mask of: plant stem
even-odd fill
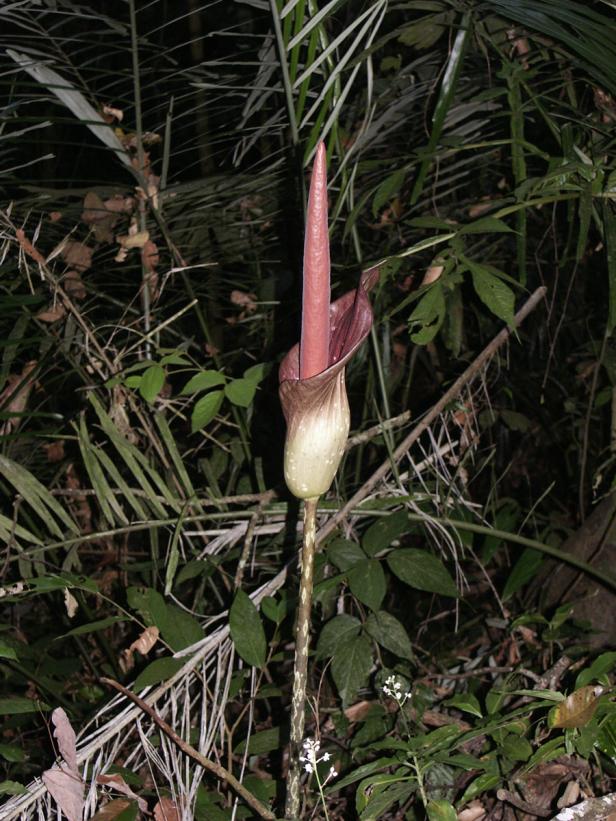
[[[300,776],[299,755],[304,732],[308,663],[308,656],[310,637],[310,621],[313,586],[313,572],[316,537],[316,518],[318,498],[306,500],[304,504],[304,524],[298,611],[296,626],[295,654],[291,714],[290,737],[290,761],[285,811],[285,820],[294,821],[299,817],[300,801]]]

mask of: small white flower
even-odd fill
[[[402,683],[394,676],[389,676],[386,680],[382,688],[384,695],[395,700],[400,708],[411,696],[411,690],[406,690],[403,694],[402,689]]]

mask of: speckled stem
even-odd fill
[[[290,732],[290,760],[285,812],[286,821],[298,821],[300,808],[300,780],[301,772],[299,759],[304,733],[309,646],[310,642],[310,622],[313,586],[313,573],[316,537],[316,518],[318,497],[304,501],[304,518],[303,541],[301,560],[301,574],[296,629],[295,652]]]

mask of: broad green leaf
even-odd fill
[[[118,616],[110,616],[110,617],[80,625],[63,634],[64,637],[75,636],[93,633],[107,628],[117,623],[124,622],[128,620],[126,617]]]
[[[248,740],[244,739],[239,742],[234,749],[234,753],[239,754],[244,753],[247,748],[250,755],[261,755],[279,749],[281,745],[281,727],[275,727],[251,734]]]
[[[1,782],[0,783],[0,795],[16,795],[27,794],[28,790],[24,785],[19,782],[11,780],[6,780]]]
[[[589,667],[581,671],[578,675],[575,684],[575,689],[580,688],[590,683],[595,680],[601,680],[604,684],[608,685],[608,681],[605,676],[616,666],[616,651],[610,651],[602,654],[595,659]]]
[[[387,516],[379,517],[365,532],[362,539],[362,546],[365,552],[368,556],[373,557],[381,551],[390,547],[393,541],[397,540],[411,529],[407,510],[399,510]]]
[[[532,548],[525,548],[509,574],[502,595],[503,600],[508,599],[524,586],[531,579],[535,577],[539,568],[543,562],[543,553]]]
[[[454,581],[440,559],[432,554],[420,549],[408,548],[404,549],[396,549],[388,555],[387,561],[392,572],[402,581],[416,589],[453,597],[458,597],[458,592]]]
[[[170,646],[172,650],[176,652],[192,645],[204,638],[203,629],[195,617],[174,605],[166,604],[166,612],[161,633],[162,637]]]
[[[589,685],[576,690],[550,711],[548,722],[551,728],[581,728],[588,724],[593,717],[599,704],[600,699],[606,689],[598,685]]]
[[[501,775],[487,772],[478,776],[466,789],[460,800],[460,805],[465,804],[477,796],[497,786],[501,781]]]
[[[221,407],[224,396],[223,391],[219,390],[210,392],[196,402],[191,415],[191,432],[195,432],[204,427],[212,421]]]
[[[458,234],[493,233],[509,233],[513,231],[503,220],[491,216],[487,216],[465,225],[458,231]]]
[[[257,386],[257,383],[253,380],[245,378],[240,378],[229,382],[225,387],[225,396],[234,404],[241,407],[248,407],[253,401]]]
[[[399,805],[407,800],[410,795],[417,790],[417,785],[415,781],[409,778],[402,780],[398,777],[394,776],[389,776],[388,778],[397,782],[386,787],[381,792],[377,789],[371,791],[367,804],[360,814],[360,821],[380,821],[391,807],[397,804]]]
[[[444,321],[446,308],[443,290],[441,282],[437,280],[429,289],[420,300],[408,319],[411,340],[418,345],[425,345],[434,339]]]
[[[317,644],[316,653],[318,658],[324,658],[333,656],[336,652],[339,646],[347,642],[359,634],[361,627],[361,622],[356,618],[347,614],[341,614],[336,616],[326,623],[322,629]]]
[[[157,659],[146,666],[144,670],[139,674],[134,684],[134,690],[137,692],[143,688],[169,680],[183,665],[185,661],[181,659],[175,659],[169,656]]]
[[[4,698],[0,699],[0,715],[9,715],[34,713],[51,709],[46,703],[38,700],[33,700],[23,697],[15,697],[11,698]]]
[[[597,746],[607,755],[612,759],[616,757],[616,713],[602,721],[596,739]]]
[[[181,391],[180,395],[190,395],[200,391],[207,390],[213,387],[225,384],[227,380],[223,373],[213,370],[206,370],[198,373],[189,380]]]
[[[482,266],[469,260],[468,261],[476,293],[493,314],[506,322],[511,328],[514,323],[514,309],[515,297],[513,291],[499,278]]]
[[[164,386],[166,375],[164,368],[157,363],[150,366],[144,371],[139,384],[139,391],[143,399],[150,404],[152,404]]]
[[[268,375],[272,367],[271,363],[260,363],[250,367],[244,371],[243,377],[248,380],[259,383]]]
[[[370,762],[362,765],[336,782],[336,788],[339,789],[361,780],[381,769],[385,767],[389,767],[400,762],[396,757],[382,757]]]
[[[437,800],[430,800],[426,807],[426,811],[429,821],[457,821],[457,814],[455,808],[447,801],[443,799],[439,799]]]
[[[526,762],[531,756],[533,751],[530,743],[526,738],[512,734],[508,734],[502,743],[501,748],[504,755],[512,761]]]
[[[0,658],[12,660],[17,660],[17,653],[15,647],[11,646],[0,640]]]
[[[413,660],[413,652],[410,640],[404,627],[396,618],[385,611],[381,611],[370,614],[364,626],[367,633],[383,647],[398,657]]]
[[[355,636],[339,644],[334,655],[331,667],[332,676],[337,687],[344,706],[350,704],[354,699],[359,689],[366,684],[372,664],[372,655],[369,640],[363,636]]]
[[[360,562],[366,560],[366,555],[359,545],[355,542],[342,538],[336,538],[327,546],[327,557],[330,562],[337,567],[340,571],[344,572]]]
[[[19,746],[12,744],[0,744],[0,756],[12,763],[19,763],[25,761],[26,757],[25,751]]]
[[[378,611],[386,593],[386,579],[380,561],[373,559],[369,559],[358,563],[348,571],[347,578],[351,592],[364,604],[374,611]]]
[[[266,660],[266,639],[260,615],[256,607],[248,595],[241,588],[236,594],[229,612],[229,625],[231,636],[237,652],[246,663],[254,667],[263,667]]]
[[[445,705],[476,716],[480,718],[482,717],[482,713],[480,705],[476,697],[470,693],[455,695],[445,701]]]

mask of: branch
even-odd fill
[[[187,755],[195,760],[203,769],[212,774],[222,781],[226,781],[245,802],[262,818],[268,821],[276,821],[276,816],[241,784],[230,772],[220,765],[206,758],[193,747],[181,738],[156,712],[153,708],[131,691],[112,679],[103,677],[99,680],[121,693],[135,704],[144,712],[151,717],[155,724]]]
[[[392,462],[398,463],[418,438],[461,392],[466,385],[471,381],[484,365],[509,338],[513,329],[517,328],[543,298],[547,290],[544,286],[536,289],[519,311],[514,316],[513,328],[505,327],[499,332],[423,418],[410,432],[396,449],[391,459],[387,459],[337,513],[329,519],[317,534],[317,544],[326,538],[350,512],[354,508],[369,495],[375,487],[389,472]]]

